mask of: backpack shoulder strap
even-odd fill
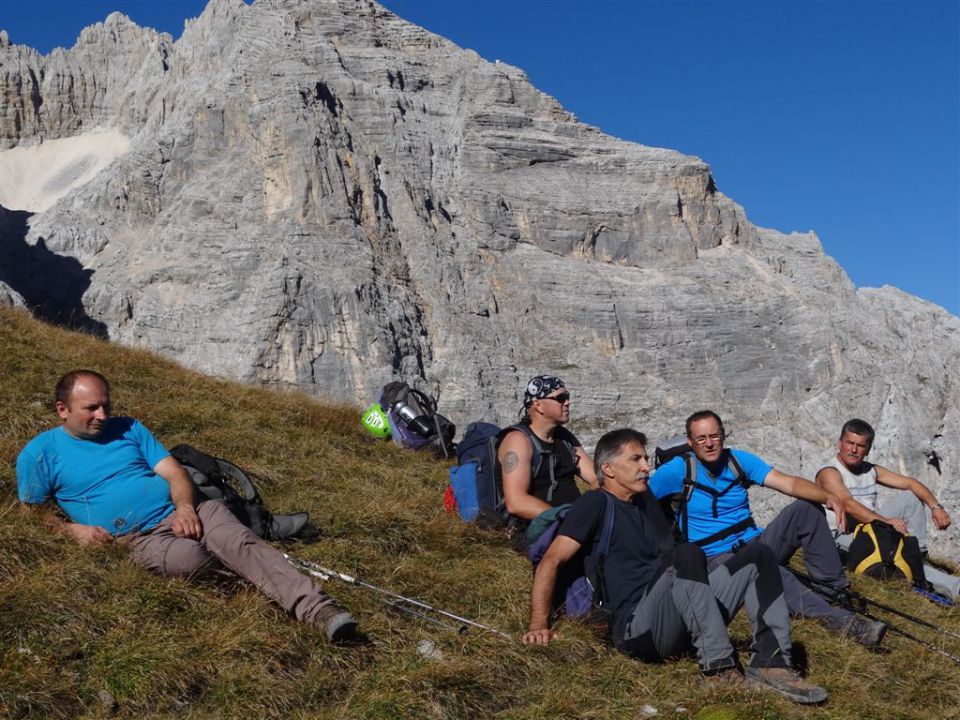
[[[544,447],[541,441],[526,423],[519,423],[505,429],[501,434],[505,436],[509,431],[518,430],[526,436],[531,446],[532,457],[531,460],[531,478],[539,472],[544,460],[544,456],[553,456],[552,450]],[[553,469],[551,464],[551,481],[553,481],[552,473]]]
[[[425,414],[434,415],[436,412],[437,404],[432,398],[421,391],[416,389],[410,388],[408,393],[415,398],[418,404]]]
[[[222,476],[226,478],[228,477],[235,481],[241,492],[241,495],[245,501],[255,504],[263,504],[262,499],[248,474],[236,465],[220,458],[215,459],[220,468]]]
[[[688,518],[687,505],[696,483],[697,471],[697,462],[696,457],[693,452],[688,452],[682,455],[685,468],[685,472],[680,496],[679,507],[675,516],[679,520],[681,537],[685,541],[689,539],[688,526]]]
[[[750,483],[738,460],[736,458],[732,449],[728,449],[728,466],[735,479],[733,484],[738,484],[745,488],[749,487]]]
[[[615,509],[615,503],[607,491],[597,490],[604,496],[605,504],[599,539],[593,548],[589,557],[589,565],[592,565],[592,578],[590,578],[590,571],[588,566],[588,579],[592,585],[600,606],[604,605],[607,601],[604,577],[605,562],[609,553],[614,525]]]

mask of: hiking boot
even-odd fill
[[[846,619],[826,618],[824,624],[827,629],[837,632],[841,635],[852,639],[868,648],[878,648],[888,627],[883,621],[872,621],[855,615]]]
[[[884,622],[878,620],[874,621],[855,616],[843,631],[844,635],[869,648],[875,648],[879,646],[883,638],[888,627]]]
[[[747,666],[744,670],[745,680],[747,684],[753,685],[760,689],[768,689],[778,692],[792,701],[801,704],[815,704],[824,702],[828,696],[826,690],[803,680],[797,672],[790,668],[782,667],[768,667],[764,668]]]
[[[704,674],[703,677],[706,682],[707,687],[715,687],[742,688],[745,684],[745,679],[743,674],[738,667],[729,667],[721,670]]]
[[[355,639],[357,635],[357,620],[352,614],[343,608],[333,603],[329,603],[321,608],[313,618],[314,623],[323,628],[327,638],[331,643],[342,643]]]

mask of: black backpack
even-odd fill
[[[453,439],[456,432],[456,425],[437,411],[437,403],[433,398],[401,381],[394,381],[384,386],[379,403],[387,415],[391,428],[391,434],[397,444],[412,449],[428,448],[440,457],[448,458],[454,454],[455,446]]]
[[[854,537],[847,552],[846,563],[848,569],[856,573],[880,579],[898,578],[925,589],[927,585],[923,564],[923,558],[917,537],[911,536],[903,536],[891,526],[881,521],[873,521],[865,524],[858,524],[854,530]]]
[[[183,465],[197,489],[208,499],[220,501],[245,525],[260,537],[268,540],[309,539],[316,537],[318,533],[309,523],[308,513],[274,514],[267,509],[249,474],[230,462],[204,453],[187,444],[180,444],[170,450],[170,454]]]

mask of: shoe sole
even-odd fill
[[[766,691],[775,692],[798,704],[811,705],[820,704],[824,702],[828,699],[828,695],[825,691],[821,689],[822,695],[818,694],[813,696],[798,694],[789,690],[789,689],[770,684],[759,679],[748,676],[744,676],[746,686],[756,689]]]

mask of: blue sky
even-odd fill
[[[478,53],[523,68],[534,85],[553,96],[578,117],[612,135],[697,156],[710,164],[720,190],[744,206],[753,223],[786,231],[814,230],[858,286],[894,285],[960,314],[960,4],[956,0],[916,2],[674,2],[497,0],[387,0],[383,3],[397,14]],[[136,21],[180,36],[184,19],[201,13],[203,0],[1,0],[0,23],[14,41],[46,51],[58,45],[71,46],[81,28],[119,9]]]

